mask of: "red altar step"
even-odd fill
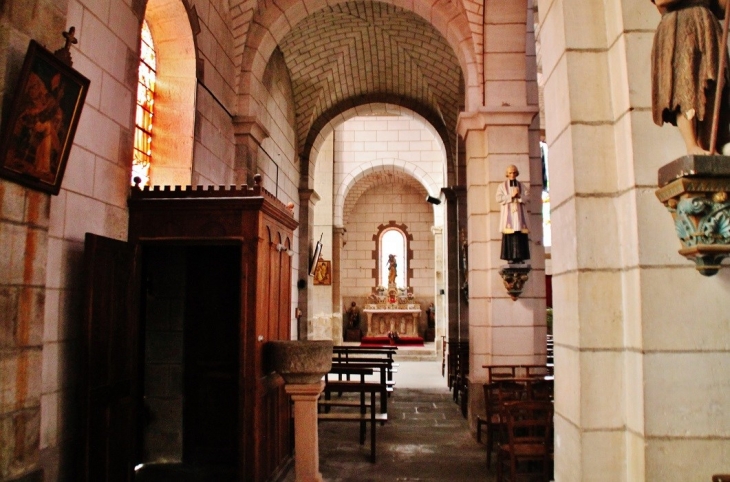
[[[386,336],[364,336],[361,340],[361,345],[375,345],[379,346],[388,345],[400,345],[419,346],[423,346],[424,340],[422,337],[404,336],[400,336],[396,339],[392,339]]]

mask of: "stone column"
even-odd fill
[[[235,142],[234,177],[233,183],[237,185],[244,184],[253,185],[253,177],[256,173],[258,166],[258,151],[264,139],[270,136],[267,129],[255,117],[248,117],[238,116],[233,119]]]
[[[527,282],[525,291],[533,290],[532,296],[524,296],[516,300],[511,300],[498,270],[506,262],[501,259],[500,206],[496,199],[497,186],[504,181],[507,166],[513,164],[519,168],[521,182],[530,183],[530,165],[528,128],[537,112],[537,106],[517,107],[485,108],[477,112],[462,114],[459,121],[460,133],[465,140],[468,184],[467,191],[468,256],[470,372],[469,420],[474,421],[477,414],[483,413],[483,393],[480,386],[488,379],[484,364],[525,364],[544,363],[546,338],[544,286],[541,291],[532,286],[534,279]],[[543,265],[544,249],[530,240],[531,262],[539,266]],[[542,209],[532,196],[528,210]]]
[[[309,311],[309,305],[308,300],[311,289],[312,283],[311,279],[308,275],[310,267],[309,263],[316,240],[312,240],[312,233],[313,215],[314,207],[319,200],[319,197],[315,191],[311,189],[299,189],[300,202],[299,209],[299,276],[298,285],[303,284],[303,288],[298,290],[298,305],[302,313],[299,319],[299,325],[298,329],[299,339],[307,339],[309,334],[307,329],[308,321],[312,315]],[[309,162],[302,158],[301,163]]]
[[[536,355],[536,340],[541,335],[544,343],[544,309],[544,293],[542,301],[527,296],[513,301],[508,294],[497,270],[506,262],[500,259],[501,235],[499,228],[500,206],[495,199],[497,186],[504,181],[506,167],[512,163],[520,169],[520,181],[529,184],[530,168],[528,128],[537,112],[537,107],[526,106],[519,108],[486,109],[475,113],[463,114],[460,119],[460,128],[467,146],[468,212],[469,304],[471,313],[480,313],[478,317],[472,316],[469,325],[469,334],[471,358],[470,377],[475,380],[487,379],[483,364],[535,363],[544,361],[544,350],[541,361]],[[544,256],[543,250],[531,242],[531,263],[540,265]],[[542,207],[532,201],[528,207],[532,212]],[[542,329],[536,329],[542,323]]]
[[[341,277],[341,259],[345,228],[338,226],[334,226],[332,236],[332,295],[333,317],[333,323],[339,320],[340,329],[338,330],[333,325],[333,341],[337,344],[343,341],[343,335],[347,321],[344,319],[343,302],[340,283]],[[335,316],[340,313],[340,317]]]
[[[448,306],[448,299],[446,295],[448,276],[446,269],[444,251],[444,230],[442,226],[433,226],[431,230],[434,237],[434,251],[435,257],[434,261],[435,273],[434,307],[436,308],[436,317],[434,329],[434,341],[440,340],[440,336],[445,334],[443,327],[444,325],[446,307]],[[425,327],[428,329],[428,320],[426,319]],[[441,351],[437,343],[437,351]],[[443,290],[444,294],[440,294]]]
[[[285,392],[291,396],[294,406],[293,412],[294,416],[295,460],[295,482],[322,482],[322,477],[319,468],[317,401],[326,384],[322,381],[314,384],[285,384]]]
[[[448,282],[447,295],[449,301],[447,305],[446,321],[443,335],[449,340],[458,338],[458,330],[459,306],[463,299],[461,295],[461,266],[462,262],[460,254],[458,224],[458,205],[456,193],[453,188],[444,188],[442,191],[446,198],[446,227],[447,263],[448,269],[447,278]],[[437,341],[440,341],[437,334]]]
[[[460,258],[459,277],[459,304],[457,332],[458,337],[465,340],[468,339],[469,333],[468,275],[468,240],[467,236],[468,228],[467,191],[466,186],[457,186],[454,189],[458,206],[457,211],[457,222],[458,230],[457,234],[458,250]]]

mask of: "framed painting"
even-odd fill
[[[317,263],[314,275],[314,285],[331,285],[332,281],[331,274],[331,261],[327,260],[319,260]]]
[[[61,61],[35,41],[31,40],[22,68],[8,118],[3,126],[0,141],[0,176],[31,188],[54,194],[58,194],[76,129],[89,85],[88,79]]]

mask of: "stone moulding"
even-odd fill
[[[672,216],[677,236],[682,246],[678,253],[696,263],[696,268],[703,276],[711,276],[717,273],[721,267],[722,260],[730,255],[730,203],[729,199],[730,185],[730,157],[722,156],[684,156],[664,166],[659,171],[659,188],[655,193],[659,201],[663,203]]]

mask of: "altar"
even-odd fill
[[[389,341],[392,345],[399,341],[404,343],[413,342],[423,342],[423,338],[419,336],[421,309],[420,304],[416,302],[415,297],[411,289],[407,287],[397,287],[396,282],[396,264],[395,255],[389,255],[388,266],[388,287],[376,286],[368,297],[368,302],[364,307],[363,312],[367,318],[367,333],[363,340],[376,341]]]
[[[390,308],[366,307],[363,311],[367,317],[367,337],[386,337],[390,334],[396,334],[401,337],[419,337],[420,316],[421,314],[420,305],[414,304],[410,304],[403,308]]]

